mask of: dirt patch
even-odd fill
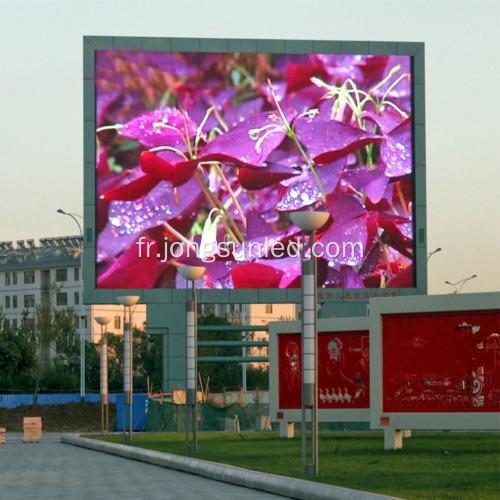
[[[50,405],[23,405],[12,409],[0,408],[0,427],[6,427],[8,432],[23,432],[23,417],[42,417],[42,431],[51,432],[73,432],[77,431],[88,432],[99,432],[101,429],[101,403],[94,403],[83,402],[79,403],[56,404]],[[116,404],[109,404],[109,427],[111,431],[115,429],[116,421]]]

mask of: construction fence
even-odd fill
[[[269,405],[265,403],[255,404],[250,403],[243,406],[239,403],[234,403],[224,407],[219,407],[207,402],[199,402],[197,407],[198,413],[198,431],[235,431],[258,430],[271,430],[271,424],[269,414]],[[146,423],[146,432],[185,432],[185,416],[186,406],[182,404],[177,404],[167,401],[160,401],[149,398]]]

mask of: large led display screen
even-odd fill
[[[383,342],[383,412],[496,412],[500,410],[500,310],[495,310],[408,314],[391,314],[382,316]]]
[[[369,331],[349,331],[345,332],[318,332],[318,409],[342,409],[369,408],[370,397],[369,390]],[[301,337],[300,333],[278,334],[278,365],[279,387],[278,394],[279,402],[278,406],[280,410],[287,409],[300,409],[302,404]]]
[[[314,252],[318,259],[318,288],[414,288],[413,199],[414,195],[412,89],[412,58],[408,56],[309,54],[207,53],[100,50],[95,51],[95,114],[97,147],[96,170],[96,288],[175,288],[185,285],[177,270],[182,265],[205,265],[207,270],[196,286],[213,289],[256,288],[295,288],[300,286],[300,249],[308,239],[290,220],[290,212],[301,210],[328,211],[332,216],[318,232]]]

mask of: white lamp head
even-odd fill
[[[206,269],[205,267],[201,266],[183,266],[178,268],[178,270],[182,277],[187,280],[196,280],[202,277]]]
[[[121,305],[126,306],[133,306],[137,304],[140,299],[140,296],[121,296],[116,298]]]
[[[109,316],[99,316],[101,317],[96,317],[94,318],[97,323],[102,326],[104,326],[108,324],[112,321],[113,318]]]
[[[293,223],[303,230],[309,232],[319,229],[326,223],[330,216],[330,213],[326,212],[308,211],[300,211],[296,212],[291,212],[290,217]]]

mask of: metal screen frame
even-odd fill
[[[96,287],[96,185],[95,164],[96,154],[95,131],[95,55],[98,50],[122,49],[127,50],[158,51],[277,53],[316,53],[382,55],[407,55],[412,57],[413,81],[412,95],[414,202],[414,273],[416,286],[411,288],[379,289],[338,289],[330,298],[325,294],[317,300],[322,303],[368,302],[370,297],[386,293],[393,296],[406,295],[419,295],[427,293],[427,248],[426,207],[425,82],[424,43],[414,42],[327,41],[295,40],[229,39],[171,38],[119,37],[105,36],[83,36],[84,167],[84,265],[83,270],[84,288],[83,301],[87,304],[101,304],[116,303],[116,297],[123,295],[139,295],[141,303],[165,304],[170,303],[184,303],[184,290],[171,288],[149,289],[100,289]],[[199,303],[301,303],[301,289],[248,289],[214,290],[199,289]],[[319,293],[326,289],[317,289]],[[357,295],[360,290],[363,294]]]

